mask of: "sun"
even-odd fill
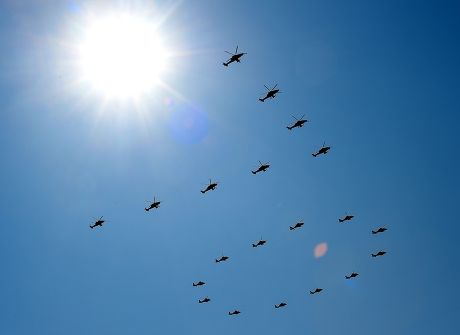
[[[161,74],[165,70],[167,54],[159,35],[154,24],[143,18],[128,14],[114,14],[109,16],[91,20],[84,31],[84,36],[78,48],[79,58],[79,64],[82,80],[88,83],[92,89],[108,97],[115,98],[138,98],[151,92],[160,79]]]

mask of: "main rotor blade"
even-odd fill
[[[270,90],[265,84],[264,86],[269,92]]]
[[[305,115],[306,114],[303,114],[300,119],[303,119]]]
[[[233,53],[226,51],[225,52],[231,55],[235,55]]]
[[[278,84],[277,84],[271,89],[274,90],[277,86]]]
[[[235,53],[236,55],[238,52],[238,45],[237,45]]]
[[[298,120],[295,116],[291,115],[291,117],[292,117],[296,120]]]

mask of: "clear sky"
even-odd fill
[[[134,2],[35,1],[0,1],[0,202],[0,334],[458,334],[460,310],[459,223],[459,148],[460,6],[458,1],[232,1]],[[151,20],[166,17],[160,28],[164,41],[178,52],[162,79],[170,88],[158,85],[140,101],[106,100],[77,81],[69,48],[83,28],[81,18],[89,10],[97,17],[109,10],[151,7],[156,4]],[[240,64],[221,66],[237,43],[246,54]],[[259,102],[265,86],[278,84],[283,92],[274,100]],[[304,113],[310,121],[304,128],[288,131],[285,127]],[[142,208],[155,196],[163,201],[159,210],[146,213]],[[268,172],[254,176],[249,172],[258,166],[258,160],[271,162]],[[314,158],[310,155],[325,142],[333,147],[328,155]],[[212,177],[220,183],[216,190],[203,195],[199,192]],[[109,222],[101,228],[90,230],[88,225],[101,215]],[[316,259],[313,248],[326,242],[327,254]],[[306,221],[303,228],[292,232],[287,228],[301,218]],[[347,212],[356,218],[346,225],[336,221]],[[382,225],[389,229],[383,234],[371,236],[371,230]],[[223,252],[231,257],[227,263],[213,263]],[[259,249],[250,246],[261,237],[269,242]],[[369,253],[385,249],[389,254],[373,259]],[[354,270],[361,275],[350,282],[343,277]],[[275,311],[273,304],[286,300],[288,307]],[[322,294],[310,296],[308,290],[324,287]],[[208,305],[196,303],[206,295],[213,299]],[[233,318],[226,313],[237,308],[243,313]],[[191,287],[198,279],[207,282],[203,288]]]

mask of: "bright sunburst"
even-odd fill
[[[90,84],[93,89],[109,97],[118,98],[137,98],[149,92],[159,82],[161,73],[165,70],[167,55],[160,37],[152,23],[142,18],[127,14],[118,14],[96,19],[89,23],[85,31],[85,35],[78,48],[80,69],[84,81]]]

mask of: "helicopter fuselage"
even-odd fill
[[[159,202],[154,202],[151,204],[150,205],[148,208],[145,208],[146,212],[147,211],[154,209],[158,209],[160,207],[160,203],[162,202],[157,201]]]
[[[91,230],[92,229],[99,226],[102,227],[102,226],[105,221],[103,220],[98,220],[92,225],[90,225]]]
[[[304,123],[308,122],[306,121],[308,120],[299,120],[294,124],[293,128],[296,127],[303,127]]]
[[[205,189],[200,192],[205,193],[211,190],[215,190],[217,186],[217,183],[212,183],[208,185]]]

